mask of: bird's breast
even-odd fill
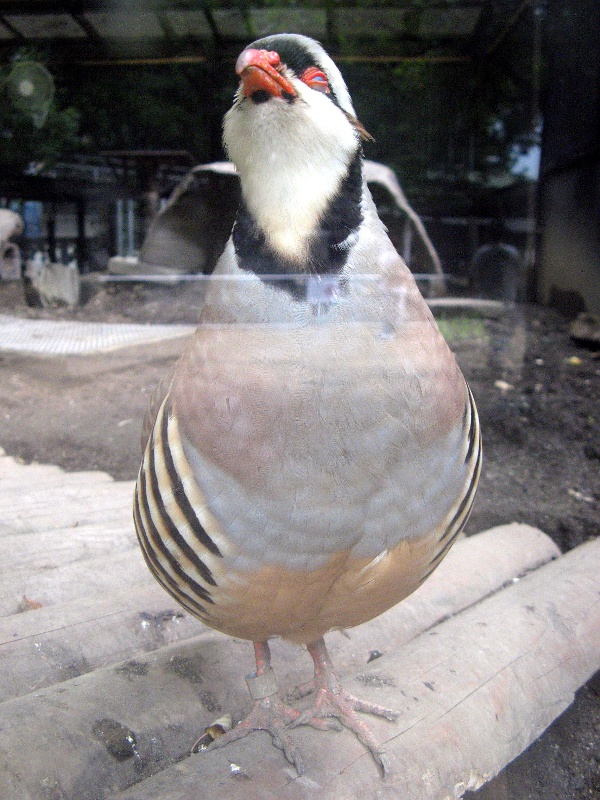
[[[400,340],[384,337],[368,325],[318,326],[295,327],[215,325],[200,329],[176,374],[172,391],[172,405],[194,474],[215,515],[238,547],[246,551],[248,563],[258,558],[300,566],[323,563],[334,553],[352,549],[357,556],[370,558],[404,538],[413,538],[430,529],[453,501],[465,476],[453,468],[462,446],[461,418],[466,397],[464,383],[441,338],[422,344],[417,341],[424,334],[417,326]]]

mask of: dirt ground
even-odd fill
[[[512,520],[528,523],[548,533],[564,551],[600,534],[600,360],[596,351],[576,345],[569,337],[569,321],[547,309],[530,306],[511,309],[497,319],[454,317],[442,319],[440,323],[472,388],[481,417],[485,457],[480,486],[466,533],[472,533]],[[139,465],[141,422],[153,388],[182,351],[183,339],[147,346],[126,348],[98,356],[36,357],[0,352],[0,445],[10,455],[29,461],[57,464],[68,470],[103,469],[118,479],[134,479]],[[484,800],[600,800],[600,674],[579,692],[574,705],[520,758],[475,796]],[[196,286],[161,288],[138,284],[103,287],[78,309],[31,309],[25,305],[21,285],[0,283],[0,312],[33,318],[152,322],[195,322],[200,294]]]

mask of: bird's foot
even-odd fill
[[[354,732],[371,754],[384,776],[389,771],[386,756],[377,743],[373,734],[368,725],[359,717],[357,712],[369,713],[384,717],[393,722],[399,715],[395,712],[376,704],[366,702],[350,694],[339,686],[332,690],[323,687],[317,690],[314,705],[300,714],[297,719],[293,720],[290,724],[292,728],[302,725],[308,725],[320,729],[331,728],[337,725],[341,729],[340,723]]]
[[[297,747],[287,730],[288,726],[296,721],[300,715],[298,711],[285,703],[281,697],[276,676],[270,665],[270,652],[267,643],[255,643],[255,649],[257,665],[257,672],[247,676],[246,680],[250,694],[255,702],[251,711],[237,726],[217,737],[205,750],[215,749],[225,746],[231,742],[243,738],[253,731],[260,730],[266,731],[271,735],[274,745],[283,751],[288,761],[295,766],[298,775],[303,775],[304,769],[301,756]]]
[[[398,712],[360,699],[346,691],[342,686],[330,662],[322,639],[315,645],[310,645],[309,650],[315,662],[315,677],[311,682],[302,686],[300,690],[303,696],[314,690],[315,698],[311,706],[290,723],[291,728],[301,725],[309,725],[320,729],[324,728],[324,722],[337,721],[354,732],[371,754],[384,776],[390,771],[386,756],[377,743],[372,731],[359,716],[357,712],[373,714],[394,721],[398,716]]]
[[[294,765],[298,775],[302,775],[304,771],[302,759],[297,746],[287,731],[287,727],[298,719],[300,713],[288,705],[276,694],[255,701],[254,705],[250,713],[233,728],[215,739],[206,749],[207,751],[223,747],[232,742],[240,739],[257,730],[267,731],[271,736],[274,745],[282,751],[289,762]]]

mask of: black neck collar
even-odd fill
[[[298,264],[277,253],[269,244],[264,233],[250,213],[242,198],[233,229],[232,236],[239,267],[243,270],[253,272],[266,282],[289,293],[294,299],[301,300],[305,298],[305,281],[269,280],[268,276],[303,274],[331,275],[341,273],[351,248],[351,237],[358,229],[363,219],[361,203],[362,195],[362,153],[359,149],[349,167],[346,175],[334,197],[330,201],[310,242],[308,255],[301,271]]]

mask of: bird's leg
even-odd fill
[[[215,749],[242,738],[256,730],[264,730],[270,733],[274,745],[283,751],[288,761],[294,765],[299,775],[304,772],[301,756],[286,727],[300,718],[299,712],[284,703],[279,694],[279,684],[270,663],[270,650],[267,642],[255,642],[256,672],[246,676],[249,691],[255,703],[249,714],[232,729],[217,738],[207,749]]]
[[[291,723],[291,728],[305,723],[322,729],[323,718],[334,717],[346,727],[354,731],[359,739],[368,749],[384,775],[387,770],[385,755],[379,747],[371,730],[360,718],[356,712],[369,713],[384,717],[391,721],[397,719],[398,713],[378,705],[363,701],[348,693],[342,686],[336,674],[323,638],[322,637],[315,642],[306,646],[313,659],[315,669],[313,682],[315,693],[314,704]]]

